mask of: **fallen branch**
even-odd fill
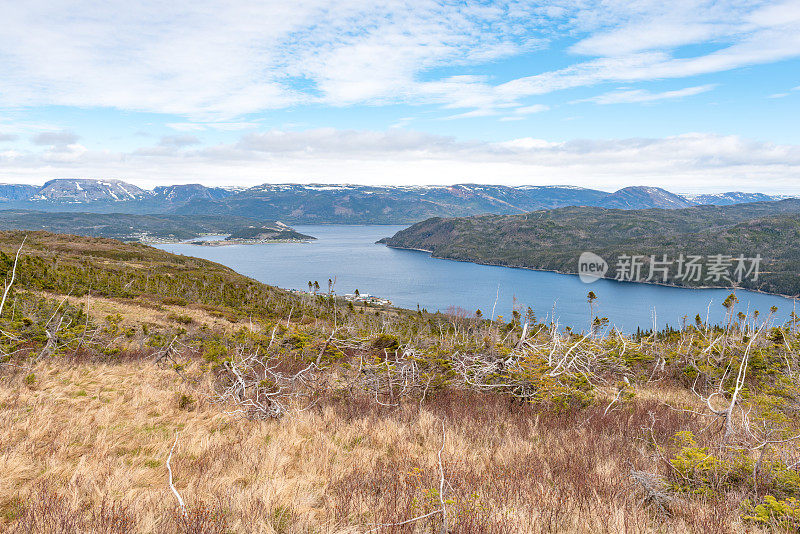
[[[186,514],[186,507],[184,501],[179,493],[175,487],[173,483],[173,476],[170,462],[175,448],[178,442],[179,432],[176,432],[175,442],[174,442],[167,459],[166,464],[168,471],[168,478],[169,486],[172,492],[175,496],[178,502],[179,507],[183,516]]]

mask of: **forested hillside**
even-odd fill
[[[431,251],[435,257],[572,273],[577,273],[579,257],[585,251],[596,253],[611,265],[605,277],[614,278],[617,273],[613,266],[622,257],[641,256],[642,272],[647,275],[652,257],[676,260],[682,256],[700,256],[706,259],[719,255],[751,258],[761,255],[762,261],[759,278],[746,277],[736,282],[739,287],[794,296],[800,293],[800,200],[790,199],[777,202],[764,202],[726,206],[702,206],[673,210],[613,210],[585,207],[537,211],[522,215],[443,219],[435,218],[417,224],[381,241],[390,246]],[[671,265],[667,283],[678,285],[731,287],[731,280],[708,278],[705,274],[699,279],[679,279],[677,262]]]
[[[71,212],[46,212],[23,210],[0,210],[0,230],[40,230],[95,237],[103,237],[131,241],[172,241],[193,239],[205,234],[229,234],[238,236],[247,235],[250,239],[279,240],[308,240],[314,238],[297,232],[287,225],[274,221],[258,221],[244,217],[232,216],[221,217],[202,215],[144,215],[116,213],[112,214]]]

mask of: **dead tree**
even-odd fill
[[[27,234],[23,239],[21,244],[16,254],[14,263],[12,269],[12,273],[11,278],[5,285],[3,294],[2,299],[0,302],[0,315],[1,317],[10,290],[15,280],[17,267],[21,251],[27,238]]]

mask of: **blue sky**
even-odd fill
[[[255,2],[69,2],[48,1],[7,4],[0,39],[0,181],[38,183],[57,177],[120,178],[147,188],[158,184],[199,182],[211,185],[253,185],[266,182],[319,182],[391,184],[477,182],[515,184],[571,184],[612,190],[628,185],[656,185],[682,192],[737,190],[800,193],[800,5],[799,1],[617,1],[613,0],[440,2],[423,0]]]

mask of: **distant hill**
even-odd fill
[[[294,223],[395,223],[414,222],[440,214],[467,215],[481,213],[521,213],[542,205],[542,200],[525,191],[505,186],[459,185],[447,187],[381,187],[346,185],[340,186],[283,184],[268,184],[248,189],[221,201],[196,200],[176,209],[174,213],[189,214],[193,213],[238,214],[258,218],[279,219]]]
[[[670,192],[664,189],[653,187],[634,186],[621,189],[603,199],[597,204],[601,207],[623,209],[629,210],[634,209],[660,208],[663,209],[678,209],[692,206],[694,203],[679,195]]]
[[[56,179],[47,182],[28,199],[63,203],[113,202],[141,200],[150,197],[150,193],[136,186],[117,180],[65,179]]]
[[[649,208],[680,209],[699,203],[728,204],[757,200],[777,200],[773,197],[743,193],[726,193],[722,195],[701,195],[689,198],[672,193],[662,188],[637,186],[623,188],[613,193],[572,186],[509,186],[478,184],[459,184],[448,186],[375,186],[316,184],[265,184],[245,189],[209,187],[198,184],[159,186],[151,191],[117,180],[58,179],[49,181],[41,187],[25,185],[0,185],[0,209],[26,209],[39,211],[153,214],[240,216],[262,221],[280,220],[293,224],[338,223],[351,224],[411,224],[432,217],[460,217],[485,214],[519,214],[537,210],[573,206],[595,206],[620,209],[645,209]]]
[[[24,210],[0,210],[0,231],[15,230],[44,231],[94,237],[112,238],[127,241],[143,241],[186,240],[193,239],[205,234],[229,234],[237,236],[247,235],[249,240],[305,240],[314,238],[296,232],[292,227],[276,221],[256,221],[241,217],[192,216],[176,215],[108,214],[69,212],[47,212]]]
[[[40,188],[36,186],[23,184],[0,184],[0,202],[27,200],[37,192]]]
[[[519,186],[515,188],[526,193],[526,195],[541,205],[540,208],[554,208],[567,206],[592,205],[597,205],[611,195],[608,192],[573,186]]]
[[[581,252],[590,251],[601,256],[612,266],[606,277],[615,277],[614,264],[623,256],[644,255],[643,272],[648,272],[650,255],[675,259],[681,254],[707,256],[718,255],[755,257],[758,253],[764,258],[759,280],[744,280],[740,287],[788,295],[800,295],[800,199],[790,200],[719,206],[699,206],[681,209],[620,210],[591,207],[572,207],[537,211],[522,215],[490,215],[462,218],[433,218],[412,226],[380,241],[390,246],[431,251],[435,257],[490,264],[576,273]],[[723,280],[677,280],[677,265],[672,265],[669,282],[677,285],[726,287],[729,283]]]
[[[684,207],[691,204],[668,191],[645,188],[650,194],[635,189],[616,198],[613,194],[596,190],[566,186],[524,186],[516,187],[474,184],[461,184],[437,187],[408,186],[382,187],[349,185],[333,186],[328,185],[266,184],[245,190],[220,201],[195,199],[175,209],[174,213],[187,214],[201,213],[222,215],[235,214],[256,218],[278,219],[293,223],[359,223],[386,224],[411,223],[437,216],[466,216],[489,213],[504,214],[517,214],[536,210],[575,205],[597,206],[612,197],[618,203],[638,207]]]
[[[234,191],[218,187],[212,188],[207,187],[200,184],[186,184],[184,185],[158,186],[153,189],[153,200],[159,200],[167,203],[178,204],[188,202],[197,199],[216,200],[220,200],[232,195]]]
[[[262,242],[273,241],[305,241],[317,239],[316,238],[297,232],[292,228],[280,222],[275,222],[269,225],[263,224],[256,224],[242,227],[235,230],[226,238],[226,241]]]
[[[0,184],[0,209],[24,209],[50,212],[54,211],[63,212],[68,211],[102,213],[124,213],[155,214],[173,210],[195,199],[220,200],[236,193],[236,190],[216,187],[208,187],[198,184],[190,184],[159,186],[150,191],[119,180],[67,179],[55,179],[47,182],[42,186],[15,184]]]
[[[760,193],[726,192],[727,193],[692,195],[694,196],[683,195],[696,204],[703,205],[730,205],[742,203],[768,201],[773,201],[778,199],[772,196]]]

